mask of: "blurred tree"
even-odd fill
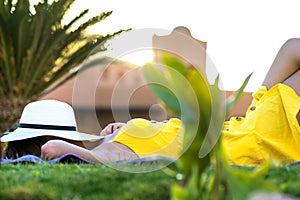
[[[75,0],[56,0],[50,3],[46,0],[42,0],[34,6],[30,6],[30,0],[3,0],[0,4],[0,128],[1,134],[14,124],[20,115],[23,108],[28,102],[36,100],[50,91],[54,89],[76,74],[78,71],[72,69],[80,64],[87,56],[91,55],[91,51],[97,47],[97,52],[106,51],[107,41],[124,30],[121,30],[112,34],[102,35],[90,35],[86,34],[86,30],[93,25],[106,19],[113,12],[102,12],[97,16],[87,19],[74,30],[74,24],[79,23],[88,12],[88,10],[84,10],[66,24],[62,25],[62,20]]]

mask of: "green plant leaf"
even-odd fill
[[[252,73],[246,77],[242,85],[231,97],[226,103],[226,112],[227,114],[232,107],[240,98],[243,94],[244,90],[250,79],[253,73]]]
[[[184,151],[177,163],[178,168],[185,174],[184,186],[172,186],[172,199],[198,199],[204,196],[214,199],[226,198],[227,199],[247,199],[255,191],[262,190],[267,191],[271,191],[275,188],[269,183],[264,180],[268,167],[264,166],[256,172],[249,172],[241,171],[229,165],[221,145],[221,134],[225,117],[229,110],[241,96],[252,74],[246,77],[241,87],[235,93],[231,99],[225,105],[225,93],[219,89],[219,76],[213,85],[209,85],[207,81],[197,69],[183,65],[177,58],[173,58],[168,55],[164,57],[162,66],[158,66],[147,64],[144,68],[144,73],[148,83],[159,83],[159,87],[151,86],[154,92],[164,103],[169,108],[179,114],[178,110],[187,111],[184,116],[182,112],[180,116],[184,123],[185,127],[185,132]],[[201,180],[203,174],[210,165],[214,170],[214,178],[210,178],[213,188],[201,184],[207,183]],[[172,103],[176,99],[178,103]],[[198,191],[208,192],[204,194]],[[170,95],[171,90],[174,95]],[[216,160],[212,163],[212,159]]]
[[[184,76],[186,75],[188,70],[185,64],[179,59],[174,59],[174,56],[173,56],[168,53],[164,52],[160,52],[161,60],[162,58],[162,63],[166,66],[173,67],[171,68],[175,70]]]
[[[157,97],[159,97],[163,104],[172,112],[177,115],[180,115],[181,112],[180,105],[176,96],[170,89],[171,86],[169,84],[162,71],[157,68],[158,67],[151,64],[146,64],[142,69],[147,81],[149,84],[149,86]]]

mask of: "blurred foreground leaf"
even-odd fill
[[[181,119],[185,126],[184,150],[182,155],[177,162],[179,168],[184,175],[184,179],[180,185],[174,185],[172,188],[172,199],[179,199],[246,199],[255,191],[269,191],[275,188],[263,179],[268,170],[268,165],[258,168],[258,172],[248,172],[242,171],[229,165],[221,147],[222,142],[220,138],[222,132],[223,124],[226,115],[230,109],[242,95],[245,88],[251,76],[251,74],[245,79],[243,84],[234,94],[227,103],[224,99],[224,91],[220,91],[218,87],[219,77],[217,77],[214,84],[210,85],[205,78],[197,68],[185,66],[179,59],[167,54],[161,54],[163,65],[157,65],[149,63],[144,66],[143,71],[149,86],[169,111]],[[206,177],[205,172],[212,168],[214,171],[213,176]]]

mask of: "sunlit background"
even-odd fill
[[[254,72],[246,91],[255,91],[262,82],[267,71],[280,47],[288,38],[300,36],[300,0],[294,0],[277,1],[267,0],[251,0],[246,1],[232,0],[223,1],[221,0],[187,0],[183,1],[165,0],[154,0],[150,1],[132,0],[76,0],[71,10],[77,13],[81,10],[88,8],[90,10],[89,17],[105,11],[113,11],[112,15],[96,26],[89,31],[103,34],[110,33],[122,29],[126,29],[130,28],[134,29],[153,28],[172,30],[178,26],[185,26],[190,29],[193,36],[198,39],[207,42],[207,54],[213,62],[219,71],[225,90],[234,90],[240,86],[246,76],[252,72]],[[122,58],[141,65],[145,62],[152,60],[151,51],[137,52]],[[74,13],[72,12],[68,15],[74,17]],[[150,41],[151,37],[144,39]]]

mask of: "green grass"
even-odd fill
[[[170,187],[178,181],[173,177],[160,170],[144,173],[128,173],[119,171],[103,165],[81,164],[15,164],[3,164],[0,171],[0,199],[63,199],[70,199],[74,200],[87,199],[112,199],[116,200],[121,199],[170,199]],[[285,166],[281,167],[271,167],[265,178],[279,188],[278,191],[290,195],[300,197],[300,166]]]
[[[300,197],[300,165],[291,166],[287,165],[285,165],[281,167],[271,167],[266,177],[266,179],[273,183],[273,184],[279,188],[277,189],[283,193],[297,197]]]
[[[102,165],[82,164],[58,164],[48,165],[19,164],[15,165],[9,164],[3,164],[0,173],[0,199],[77,199],[146,199],[169,199],[169,186],[176,181],[173,177],[169,176],[163,172],[159,171],[144,173],[131,173],[121,172]]]

